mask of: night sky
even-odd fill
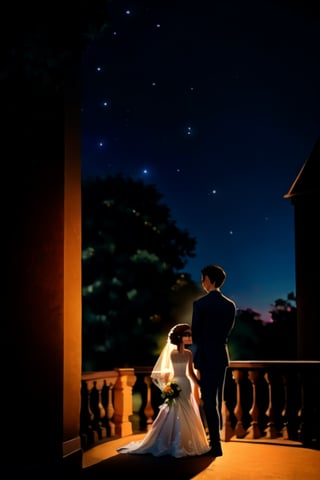
[[[310,153],[320,133],[320,13],[307,1],[227,0],[221,1],[128,1],[109,2],[109,23],[103,34],[87,49],[82,68],[82,178],[121,174],[155,185],[179,227],[197,239],[196,257],[190,260],[184,270],[200,283],[200,269],[208,263],[221,264],[227,272],[227,279],[222,291],[233,298],[239,308],[253,308],[266,320],[272,303],[295,291],[294,208],[290,201],[284,198]]]

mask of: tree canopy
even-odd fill
[[[238,309],[237,311],[235,328],[230,337],[229,342],[230,355],[232,360],[293,360],[297,359],[297,318],[296,299],[292,292],[288,294],[287,299],[277,299],[271,307],[270,314],[270,321],[266,322],[262,322],[260,314],[249,308],[245,309]]]
[[[196,240],[186,231],[179,229],[171,216],[170,210],[162,201],[163,195],[152,185],[120,175],[84,180],[82,190],[82,235],[83,335],[83,370],[106,369],[148,362],[153,363],[159,347],[159,335],[163,337],[179,315],[183,314],[182,304],[186,299],[185,292],[194,297],[200,293],[188,274],[182,271],[188,259],[195,256]]]

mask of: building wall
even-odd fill
[[[294,202],[295,234],[296,279],[297,316],[298,324],[298,360],[320,360],[320,354],[319,342],[320,334],[320,313],[319,288],[317,279],[320,265],[319,258],[320,258],[319,237],[317,233],[316,220],[317,216],[316,211],[316,198],[307,195],[295,198]]]
[[[80,426],[81,343],[81,176],[79,103],[74,82],[71,94],[49,88],[40,92],[31,83],[21,96],[17,91],[8,110],[7,120],[9,149],[5,167],[4,182],[6,186],[6,195],[2,203],[6,215],[3,219],[3,229],[6,245],[3,251],[3,258],[8,266],[5,278],[7,293],[4,300],[7,314],[3,317],[1,337],[2,369],[2,410],[3,416],[2,433],[2,464],[21,472],[61,471],[66,464],[81,469],[82,459],[79,434]]]

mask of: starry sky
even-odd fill
[[[288,294],[295,291],[294,208],[289,199],[284,198],[310,153],[320,133],[320,17],[312,2],[259,0],[165,1],[154,0],[128,1],[117,0],[108,3],[109,21],[105,30],[87,49],[82,63],[82,178],[122,174],[156,185],[179,228],[186,230],[197,240],[196,257],[188,262],[184,270],[200,283],[200,269],[208,263],[221,264],[228,274],[222,291],[233,298],[239,308],[250,308],[258,312],[264,320],[268,320],[270,307],[278,298],[286,299]]]

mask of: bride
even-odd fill
[[[192,343],[191,338],[192,334],[190,325],[184,323],[176,325],[169,331],[167,343],[160,355],[153,369],[151,376],[154,383],[161,389],[164,402],[160,405],[158,414],[153,423],[151,429],[141,441],[133,441],[117,449],[118,453],[151,454],[155,456],[170,455],[177,458],[187,456],[201,455],[209,452],[210,448],[200,414],[199,407],[194,392],[194,388],[199,382],[194,372],[192,352],[185,345]]]

